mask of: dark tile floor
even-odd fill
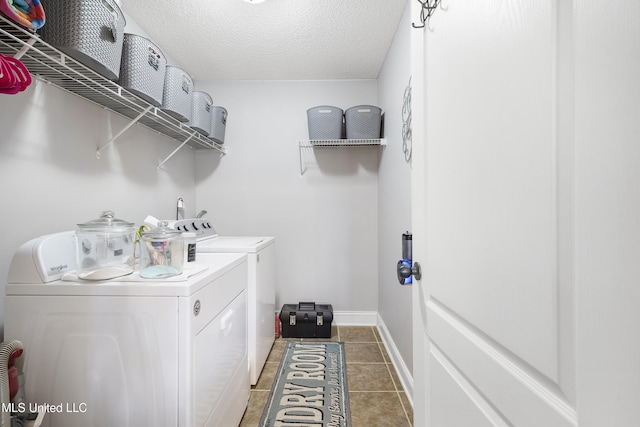
[[[345,343],[345,353],[347,364],[347,379],[351,416],[351,427],[409,427],[413,425],[413,411],[384,346],[375,327],[333,326],[331,341],[341,341]],[[251,388],[249,404],[239,427],[254,427],[258,426],[287,339],[280,338],[276,340],[257,384]]]

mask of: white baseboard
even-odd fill
[[[405,364],[382,318],[378,314],[377,325],[377,329],[394,366],[399,377],[401,384],[412,407],[413,407],[413,380],[412,375]]]
[[[374,311],[334,311],[333,316],[333,324],[340,326],[376,326],[378,319],[378,313]]]

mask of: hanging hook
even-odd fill
[[[441,0],[416,0],[421,4],[422,8],[421,10],[420,17],[421,25],[417,25],[414,23],[412,23],[413,28],[424,28],[434,11],[439,5]]]

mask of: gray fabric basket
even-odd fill
[[[113,80],[117,80],[119,76],[125,23],[125,18],[117,4],[112,0],[47,0],[45,5],[47,22],[40,30],[43,40],[90,68],[107,78]]]
[[[226,123],[228,114],[226,109],[223,107],[217,106],[212,107],[212,111],[211,130],[210,129],[209,137],[219,144],[223,144],[225,139]]]
[[[190,127],[207,136],[209,135],[211,128],[212,115],[213,101],[211,97],[208,93],[200,91],[193,91],[191,119],[189,123]]]
[[[124,88],[139,96],[156,107],[162,104],[163,97],[166,63],[166,58],[157,46],[149,40],[138,35],[132,34],[125,34],[124,39],[119,84]]]
[[[345,116],[346,138],[351,139],[379,139],[381,134],[381,110],[379,107],[368,105],[362,105],[349,108],[345,112]]]
[[[337,107],[331,106],[317,106],[307,110],[309,139],[313,140],[332,139],[340,139],[343,135],[343,110]]]
[[[181,122],[189,122],[191,118],[192,102],[194,85],[191,77],[184,69],[171,65],[166,66],[162,108],[164,111]]]

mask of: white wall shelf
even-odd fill
[[[163,111],[90,69],[43,41],[37,34],[14,23],[3,16],[0,16],[0,53],[20,59],[34,77],[68,91],[82,98],[97,104],[132,120],[123,130],[97,150],[96,157],[136,122],[159,133],[167,136],[181,143],[179,148],[186,144],[197,149],[216,149],[223,155],[227,153],[224,147],[171,116]],[[160,166],[173,155],[175,151],[159,165]]]
[[[300,171],[300,175],[304,175],[304,170],[302,150],[312,148],[333,148],[356,147],[382,147],[386,146],[386,139],[327,139],[323,140],[298,140]]]

